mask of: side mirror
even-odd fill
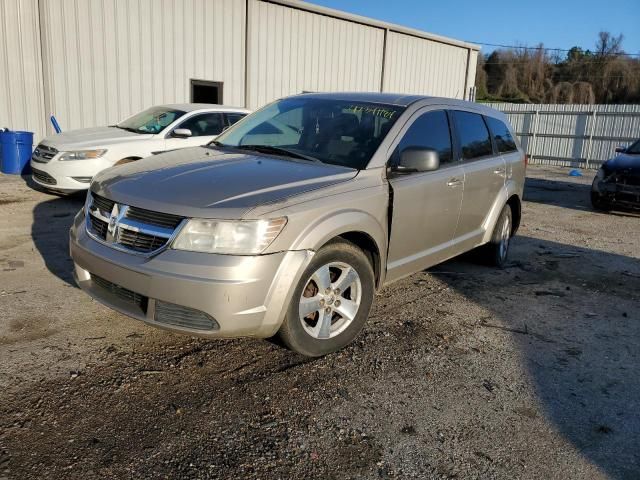
[[[192,133],[190,129],[182,128],[178,128],[173,131],[172,136],[178,138],[188,138],[192,136]]]
[[[440,164],[438,152],[434,150],[420,147],[410,147],[405,149],[401,152],[399,165],[395,167],[395,171],[399,173],[405,173],[424,172],[437,170]]]
[[[616,147],[615,150],[616,153],[625,153],[626,151],[626,147],[621,145],[621,146]]]

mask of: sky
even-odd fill
[[[458,39],[474,42],[522,46],[535,46],[542,42],[545,47],[568,49],[575,46],[593,50],[599,31],[609,31],[615,35],[624,34],[623,48],[627,53],[640,54],[640,0],[539,0],[533,1],[501,0],[333,0],[309,0],[311,3]],[[482,51],[489,52],[496,48],[482,45]]]

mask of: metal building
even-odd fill
[[[467,98],[474,84],[478,46],[297,1],[287,0],[0,0],[0,127],[35,131],[36,140],[52,132],[47,116],[54,112],[63,129],[111,124],[154,104],[204,101],[256,108],[276,98],[303,91],[387,91]]]

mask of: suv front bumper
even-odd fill
[[[243,256],[208,254],[167,249],[150,258],[115,250],[90,238],[85,230],[84,213],[80,211],[70,231],[70,253],[74,263],[74,276],[78,285],[93,298],[115,310],[158,327],[205,337],[228,337],[251,336],[265,338],[275,334],[282,322],[293,291],[304,269],[314,254],[310,251],[289,251],[265,255]],[[169,307],[171,324],[158,311],[160,302]],[[200,320],[206,316],[213,321],[213,328],[203,328]]]

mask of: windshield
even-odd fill
[[[169,125],[179,118],[183,116],[186,112],[178,110],[161,107],[152,107],[125,120],[116,125],[119,128],[132,131],[139,133],[157,134]]]
[[[640,140],[638,140],[630,146],[625,149],[625,153],[632,154],[640,154]]]
[[[250,147],[274,147],[306,157],[316,159],[324,163],[334,164],[357,169],[364,169],[393,124],[405,108],[393,105],[316,98],[292,97],[275,102],[248,116],[218,137],[215,145],[245,148]]]

